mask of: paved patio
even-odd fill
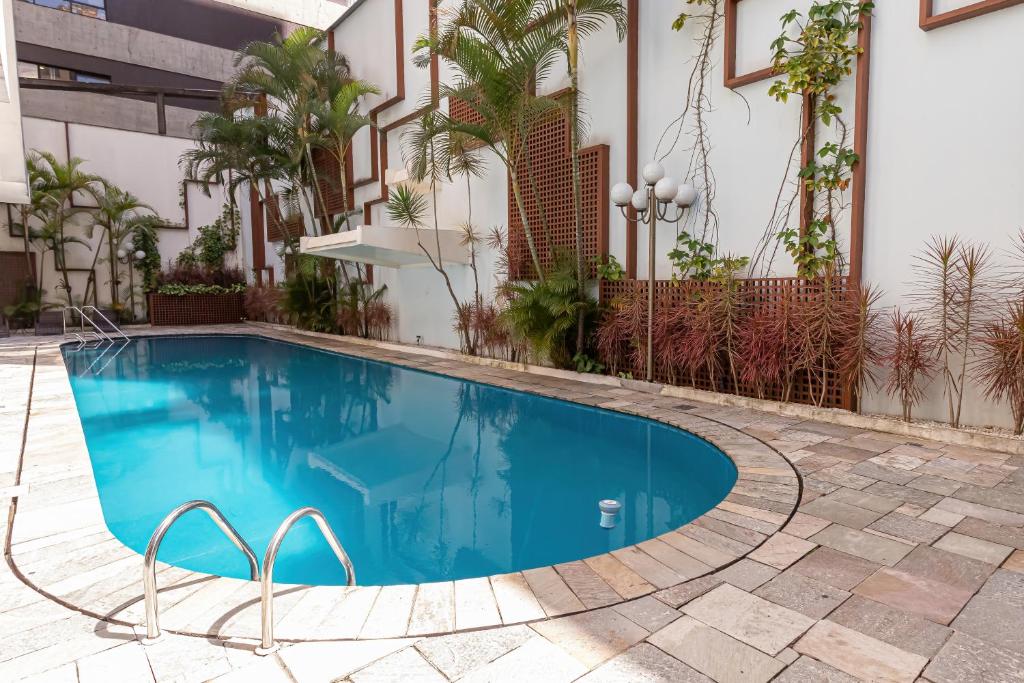
[[[161,611],[173,632],[155,646],[138,643],[141,559],[110,536],[103,525],[65,372],[52,340],[10,339],[0,345],[0,488],[6,563],[0,570],[0,680],[93,681],[399,681],[909,681],[1024,681],[1024,469],[1024,457],[689,401],[630,389],[526,373],[425,354],[251,327],[236,328],[651,417],[687,428],[717,443],[736,460],[742,476],[723,504],[677,532],[616,553],[545,569],[465,582],[404,587],[343,589],[279,587],[275,609],[280,637],[295,640],[267,659],[252,654],[259,622],[254,585],[161,567]]]

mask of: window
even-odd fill
[[[83,83],[111,83],[111,78],[107,76],[58,67],[37,64],[30,62],[18,61],[18,74],[20,78],[28,78],[48,80],[69,81]]]
[[[105,5],[105,0],[22,0],[33,4],[51,8],[99,19],[106,20]]]

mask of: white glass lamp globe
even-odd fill
[[[625,182],[617,184],[612,188],[610,196],[612,201],[616,206],[623,207],[630,204],[634,191],[631,185]]]
[[[682,208],[688,207],[695,203],[697,199],[697,191],[690,183],[682,183],[679,187],[674,199],[675,204]]]
[[[645,211],[648,207],[648,198],[646,190],[641,189],[636,191],[632,196],[631,203],[634,208],[639,211]]]
[[[142,250],[137,250],[134,255],[137,260],[141,260],[145,258],[146,257],[146,253]]]
[[[116,253],[118,258],[120,259],[124,259],[126,257],[127,253],[124,249],[118,249]]]
[[[642,176],[645,182],[649,185],[654,185],[665,176],[665,171],[663,165],[657,162],[652,162],[643,167]]]
[[[677,193],[679,186],[678,182],[673,177],[664,177],[656,183],[654,190],[656,198],[659,202],[664,204],[672,202]]]

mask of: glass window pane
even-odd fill
[[[77,72],[76,71],[74,80],[81,83],[109,83],[111,82],[109,77],[100,75]]]

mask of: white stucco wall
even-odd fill
[[[884,305],[908,304],[912,260],[932,234],[954,234],[989,243],[1001,259],[1024,220],[1024,167],[1017,161],[1024,144],[1024,84],[1020,67],[1024,62],[1024,6],[1013,7],[927,32],[918,27],[917,2],[878,2],[873,19],[866,169],[864,279],[885,291]],[[799,102],[780,104],[767,95],[770,79],[731,90],[724,86],[722,36],[714,47],[708,115],[712,165],[717,181],[720,250],[749,256],[768,224],[799,126]],[[699,24],[674,33],[670,23],[684,7],[681,3],[643,2],[641,6],[638,151],[641,164],[655,155],[659,139],[681,110]],[[610,182],[626,178],[626,48],[609,28],[584,43],[581,80],[592,142],[610,145]],[[377,281],[389,285],[389,298],[398,315],[397,337],[404,341],[455,347],[449,299],[439,276],[431,270],[377,268]],[[350,58],[355,75],[377,83],[386,94],[367,103],[371,107],[395,94],[393,23],[393,0],[364,0],[344,17],[335,32],[335,47]],[[744,74],[769,65],[771,40],[782,30],[778,19],[787,9],[806,9],[811,0],[763,0],[738,4],[737,73]],[[407,54],[414,39],[427,30],[426,1],[405,3],[405,100],[380,114],[382,126],[414,110],[428,90],[428,71],[414,68]],[[482,232],[507,223],[506,173],[492,158],[486,178],[473,180],[473,220]],[[439,206],[442,228],[466,221],[465,188],[461,182],[442,188]],[[968,423],[1007,425],[1008,409],[985,402],[972,387],[964,404]],[[664,163],[671,176],[682,177],[690,163],[690,123]],[[666,224],[659,229],[656,267],[659,278],[671,275],[668,257],[677,229]],[[625,263],[627,227],[614,208],[610,214],[610,251]],[[845,108],[852,147],[855,73],[838,90],[838,103]],[[388,156],[380,169],[401,167],[401,128],[388,133]],[[934,384],[928,402],[914,413],[922,417],[944,417],[941,386]],[[363,136],[355,152],[357,178],[369,176],[369,136]],[[449,268],[461,298],[469,297],[471,277],[468,267]],[[637,274],[644,278],[648,271],[646,230],[638,230]],[[782,276],[796,272],[788,256],[780,249],[768,272]],[[481,254],[481,279],[488,294],[493,286],[493,254]],[[877,392],[866,400],[866,409],[893,412],[897,408]],[[561,66],[540,89],[549,92],[565,86]],[[356,190],[359,205],[380,195],[378,184]],[[839,239],[844,248],[849,245],[849,208],[840,221]],[[372,208],[371,224],[387,223],[383,205]],[[964,5],[961,0],[937,3],[936,12]],[[783,196],[793,195],[792,176]],[[688,224],[703,223],[699,211]],[[830,133],[818,129],[819,143]]]
[[[62,163],[67,161],[70,144],[70,156],[83,159],[82,170],[101,176],[151,206],[160,217],[169,223],[184,225],[184,214],[178,189],[184,176],[178,164],[181,154],[193,144],[185,139],[70,123],[65,133],[65,122],[25,117],[25,151],[41,150],[50,152]],[[199,185],[191,184],[188,191],[189,229],[162,228],[158,230],[160,258],[166,263],[172,260],[196,238],[200,226],[214,223],[226,199],[218,186],[211,186],[211,197],[205,196]],[[75,268],[91,267],[95,250],[100,242],[100,230],[88,239],[88,217],[83,215],[74,220],[78,226],[73,232],[89,241],[89,246],[74,244],[67,248],[68,266]],[[61,293],[52,287],[57,281],[51,254],[47,254],[43,264],[45,301],[59,301]],[[100,303],[109,302],[109,267],[105,264],[105,244],[96,268]],[[22,249],[21,237],[12,238],[4,226],[0,231],[0,251],[17,251]],[[78,297],[83,296],[88,276],[85,272],[71,273],[73,293]],[[239,247],[238,253],[229,257],[229,263],[243,267],[250,262]],[[0,225],[6,225],[6,212],[0,212]],[[243,231],[248,229],[248,220],[243,223]],[[88,205],[87,198],[77,200]]]
[[[20,203],[28,201],[27,181],[21,148],[22,132],[20,94],[17,84],[17,55],[13,22],[13,0],[0,0],[0,202]]]

